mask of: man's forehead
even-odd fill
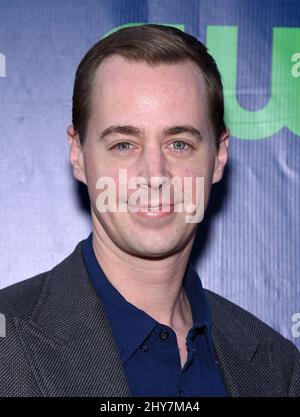
[[[184,83],[188,84],[194,81],[202,87],[206,87],[205,78],[202,72],[195,62],[189,59],[184,60],[176,63],[159,63],[151,64],[144,61],[129,59],[118,54],[114,54],[104,59],[96,70],[94,78],[94,85],[98,88],[104,87],[108,81],[113,87],[118,82],[118,86],[122,80],[136,84],[140,82],[150,81],[149,76],[151,74],[151,82],[158,82],[161,78],[168,79],[170,84],[171,82],[180,80]]]
[[[114,55],[105,59],[98,69],[93,87],[91,102],[91,119],[95,118],[97,128],[100,121],[99,117],[101,114],[101,124],[105,126],[119,124],[126,125],[139,123],[143,117],[147,117],[148,123],[153,122],[167,126],[180,125],[201,125],[204,132],[203,126],[207,124],[207,96],[204,76],[200,82],[200,70],[192,61],[175,64],[164,64],[156,66],[151,66],[143,62],[132,62],[118,55]],[[194,80],[190,80],[195,72]]]

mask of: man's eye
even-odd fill
[[[131,145],[130,143],[126,142],[122,142],[117,144],[110,149],[113,149],[121,152],[125,152],[129,150]]]
[[[182,151],[187,150],[189,149],[189,145],[186,143],[182,141],[175,141],[170,144],[174,146],[173,149],[175,152],[179,152]]]
[[[132,149],[133,145],[131,143],[125,142],[119,142],[110,149],[115,150],[118,152],[124,153]],[[178,153],[184,151],[188,150],[190,149],[190,145],[185,142],[181,141],[176,141],[172,142],[173,151]]]

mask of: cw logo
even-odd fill
[[[6,63],[5,56],[4,54],[0,53],[0,77],[6,77]]]
[[[300,136],[300,119],[299,115],[300,93],[300,28],[273,28],[271,90],[271,96],[267,105],[261,109],[254,112],[241,107],[237,100],[236,88],[237,76],[237,61],[238,27],[234,26],[207,26],[207,48],[216,61],[222,76],[225,100],[225,114],[226,122],[230,129],[232,135],[240,139],[258,140],[273,135],[285,127],[290,129],[293,133]],[[122,27],[139,25],[143,23],[132,23],[119,26],[106,34],[105,36]],[[170,25],[184,31],[184,24],[171,24]]]
[[[271,88],[271,96],[267,105],[258,111],[250,111],[243,108],[239,105],[236,95],[238,27],[209,26],[207,33],[207,44],[218,65],[223,78],[225,100],[226,120],[231,129],[232,135],[242,139],[258,139],[272,135],[285,127],[289,128],[295,135],[300,135],[300,120],[299,116],[300,92],[300,68],[300,53],[300,28],[273,28]]]

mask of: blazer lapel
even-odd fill
[[[15,318],[15,323],[34,376],[44,396],[103,396],[107,397],[114,396],[126,397],[131,396],[122,365],[104,309],[93,288],[88,277],[81,255],[81,243],[80,241],[73,253],[48,273],[40,299],[30,319]]]
[[[234,315],[222,306],[221,297],[217,296],[206,289],[211,306],[212,316],[212,335],[215,352],[221,373],[223,377],[225,385],[230,396],[237,397],[254,397],[283,396],[287,394],[282,391],[281,382],[281,376],[276,363],[273,352],[273,340],[267,339],[262,343],[258,340],[254,333],[252,335]]]

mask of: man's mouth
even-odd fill
[[[129,207],[129,211],[138,216],[142,218],[149,219],[162,219],[170,216],[175,213],[174,212],[174,206],[173,204],[167,205],[163,204],[165,205],[152,206],[146,205],[148,206],[131,206]]]
[[[134,209],[135,211],[148,212],[169,212],[174,211],[174,205],[172,204],[168,205],[163,205],[153,206],[149,205],[145,206],[135,206]]]

